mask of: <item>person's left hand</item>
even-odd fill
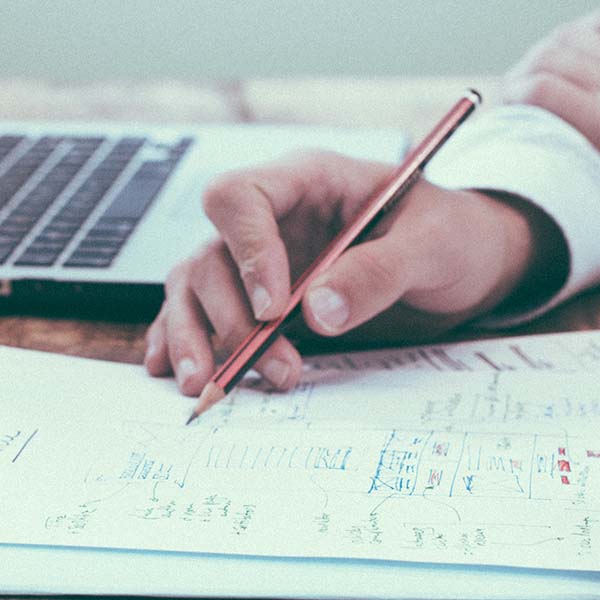
[[[517,103],[537,106],[555,114],[570,124],[586,136],[595,147],[600,150],[600,10],[578,20],[562,25],[530,49],[506,76],[503,85],[503,101],[509,104]]]

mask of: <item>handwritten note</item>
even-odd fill
[[[245,555],[339,557],[600,571],[600,332],[484,341],[308,359],[303,381],[288,394],[274,393],[254,376],[189,428],[182,425],[194,401],[180,397],[170,381],[148,379],[139,367],[65,358],[0,348],[0,368],[12,378],[3,381],[0,417],[0,543],[169,550]]]

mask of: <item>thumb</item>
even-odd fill
[[[531,233],[527,218],[509,205],[488,196],[469,191],[444,190],[421,179],[404,198],[387,230],[381,237],[350,248],[310,285],[303,300],[304,319],[310,328],[323,335],[339,335],[362,324],[389,308],[399,300],[419,310],[442,314],[463,314],[463,320],[494,306],[508,295],[522,279],[531,259]]]
[[[410,288],[410,282],[407,277],[400,252],[395,248],[389,235],[349,249],[322,275],[315,280],[306,292],[303,303],[304,318],[309,327],[318,333],[329,336],[341,334],[372,318],[389,307]]]
[[[435,288],[449,273],[442,265],[450,258],[446,251],[440,251],[452,229],[446,218],[449,191],[435,186],[421,178],[377,227],[374,233],[379,231],[382,235],[348,249],[322,274],[309,286],[303,301],[303,314],[307,325],[319,334],[332,336],[344,333],[371,319],[391,306],[400,298],[415,288]]]

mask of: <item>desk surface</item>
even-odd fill
[[[154,122],[289,122],[374,126],[392,126],[404,128],[412,137],[420,138],[465,88],[472,85],[482,91],[488,107],[496,102],[499,94],[498,81],[492,78],[475,77],[471,79],[459,78],[372,80],[259,80],[218,85],[196,85],[173,82],[145,84],[91,84],[70,88],[34,81],[0,81],[0,110],[4,119],[74,119],[131,120]],[[147,324],[140,324],[34,318],[7,315],[0,317],[0,344],[140,364],[144,351],[144,336]],[[600,291],[594,291],[576,299],[529,325],[511,333],[532,333],[600,328]]]

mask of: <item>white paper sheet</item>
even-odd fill
[[[203,556],[205,569],[221,561],[248,564],[232,554],[272,557],[306,557],[284,563],[293,571],[316,570],[314,558],[328,558],[333,570],[344,574],[356,559],[368,568],[412,568],[397,561],[489,565],[576,570],[597,593],[597,579],[582,572],[600,570],[600,406],[597,394],[600,332],[477,342],[312,359],[302,383],[290,394],[273,394],[252,379],[190,428],[182,426],[194,402],[178,395],[170,381],[148,379],[139,367],[88,361],[2,348],[0,354],[3,400],[0,406],[0,495],[2,556],[49,558],[47,546],[81,547],[82,558],[98,548],[222,553],[225,557]],[[171,556],[197,562],[201,554],[148,553],[144,557]],[[255,558],[267,572],[274,567],[269,558]]]

